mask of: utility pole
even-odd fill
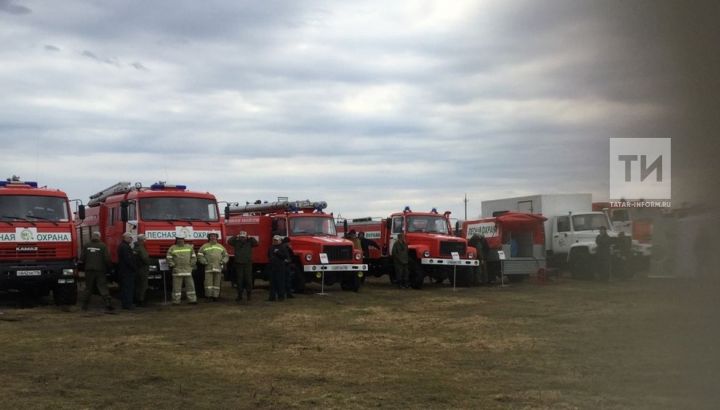
[[[464,220],[467,220],[467,207],[468,201],[469,201],[465,192],[464,203]]]

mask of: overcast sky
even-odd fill
[[[700,147],[680,140],[703,130],[689,130],[703,91],[716,86],[717,45],[717,14],[687,8],[686,2],[552,1],[184,1],[82,1],[0,0],[0,153],[2,178],[15,174],[67,191],[71,197],[87,200],[89,195],[120,180],[150,184],[160,179],[215,193],[220,200],[238,201],[273,200],[279,196],[328,201],[330,210],[348,217],[382,216],[408,205],[416,209],[448,209],[461,218],[465,192],[469,196],[468,216],[479,215],[481,200],[536,193],[591,192],[598,201],[608,197],[608,137],[673,137],[673,156],[691,157],[681,146]],[[673,181],[686,178],[674,157]],[[700,84],[703,74],[714,83]],[[675,182],[672,189],[682,195],[682,188]],[[686,175],[698,176],[702,166]]]

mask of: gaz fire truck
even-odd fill
[[[329,286],[339,282],[343,290],[358,292],[368,265],[362,264],[362,250],[354,249],[351,241],[337,237],[333,215],[323,211],[327,206],[326,202],[296,201],[283,201],[239,205],[226,207],[226,229],[228,237],[237,235],[242,231],[247,232],[248,237],[253,237],[259,242],[252,252],[253,268],[253,278],[269,279],[266,270],[268,262],[268,251],[274,235],[288,238],[293,255],[290,267],[293,271],[293,287],[296,292],[303,292],[307,283],[324,281],[324,285]],[[232,257],[233,249],[228,246],[228,250]],[[234,263],[229,262],[230,269],[234,268]]]
[[[87,206],[84,219],[79,226],[80,246],[90,240],[92,232],[99,231],[102,239],[108,247],[114,265],[118,260],[117,249],[125,232],[129,232],[135,237],[139,234],[144,234],[146,238],[146,248],[153,262],[150,267],[149,282],[154,287],[162,286],[164,281],[166,288],[171,282],[168,277],[170,273],[165,259],[167,251],[175,242],[175,237],[181,233],[185,236],[186,242],[193,245],[196,249],[206,242],[208,233],[213,232],[218,233],[219,239],[224,237],[224,227],[218,211],[218,206],[215,196],[206,192],[189,191],[185,185],[172,185],[161,181],[144,188],[139,182],[133,186],[128,182],[120,182],[91,196]],[[112,278],[117,280],[113,271]]]
[[[19,177],[14,176],[6,181],[0,181],[0,290],[12,290],[36,296],[46,296],[52,290],[55,303],[59,305],[71,305],[77,302],[76,266],[77,262],[77,242],[69,202],[66,194],[60,190],[41,187],[35,182],[21,181]]]
[[[471,286],[479,283],[477,252],[475,248],[469,246],[466,239],[453,236],[449,219],[450,211],[440,215],[435,208],[430,212],[413,212],[407,206],[403,212],[395,213],[384,219],[371,217],[340,221],[338,226],[342,226],[345,231],[352,230],[365,233],[365,238],[374,241],[380,249],[371,248],[368,260],[369,274],[379,277],[387,273],[392,281],[395,279],[391,251],[398,234],[403,233],[408,245],[410,278],[411,286],[416,289],[422,288],[426,276],[440,283],[447,278],[452,284],[456,277],[456,284],[462,286]]]

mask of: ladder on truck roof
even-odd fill
[[[241,205],[228,207],[231,214],[246,213],[260,213],[290,211],[305,209],[313,209],[321,211],[327,207],[326,201],[312,202],[308,200],[302,201],[281,201]]]
[[[110,196],[122,193],[128,193],[131,189],[131,182],[119,182],[109,187],[90,196],[90,200],[87,206],[92,207],[98,205]]]

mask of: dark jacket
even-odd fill
[[[117,270],[118,274],[131,274],[135,272],[136,268],[136,264],[134,252],[129,243],[122,241],[118,247],[118,265]]]
[[[399,264],[404,265],[409,263],[408,254],[408,247],[406,242],[395,241],[392,248],[392,255],[394,264]]]
[[[151,263],[151,259],[144,245],[139,245],[139,243],[136,243],[134,248],[135,256],[135,261],[137,269],[137,274],[149,274],[149,267]]]
[[[234,263],[239,264],[252,263],[252,248],[258,246],[258,241],[254,238],[248,238],[243,241],[238,238],[233,236],[228,240],[228,244],[232,246],[234,250]]]
[[[284,244],[279,244],[277,245],[272,245],[268,250],[269,267],[274,271],[279,272],[284,272],[286,267],[286,263],[291,259],[288,253],[287,248]]]
[[[364,237],[360,237],[359,240],[360,240],[362,251],[365,258],[369,257],[369,250],[372,246],[372,248],[380,249],[380,247],[372,240],[368,239]]]
[[[83,246],[80,258],[80,260],[84,265],[84,270],[86,271],[107,272],[111,264],[111,260],[110,255],[106,246],[103,242],[98,239],[94,239]]]
[[[610,256],[610,248],[613,241],[613,238],[606,234],[601,234],[596,237],[597,251],[598,256]]]

